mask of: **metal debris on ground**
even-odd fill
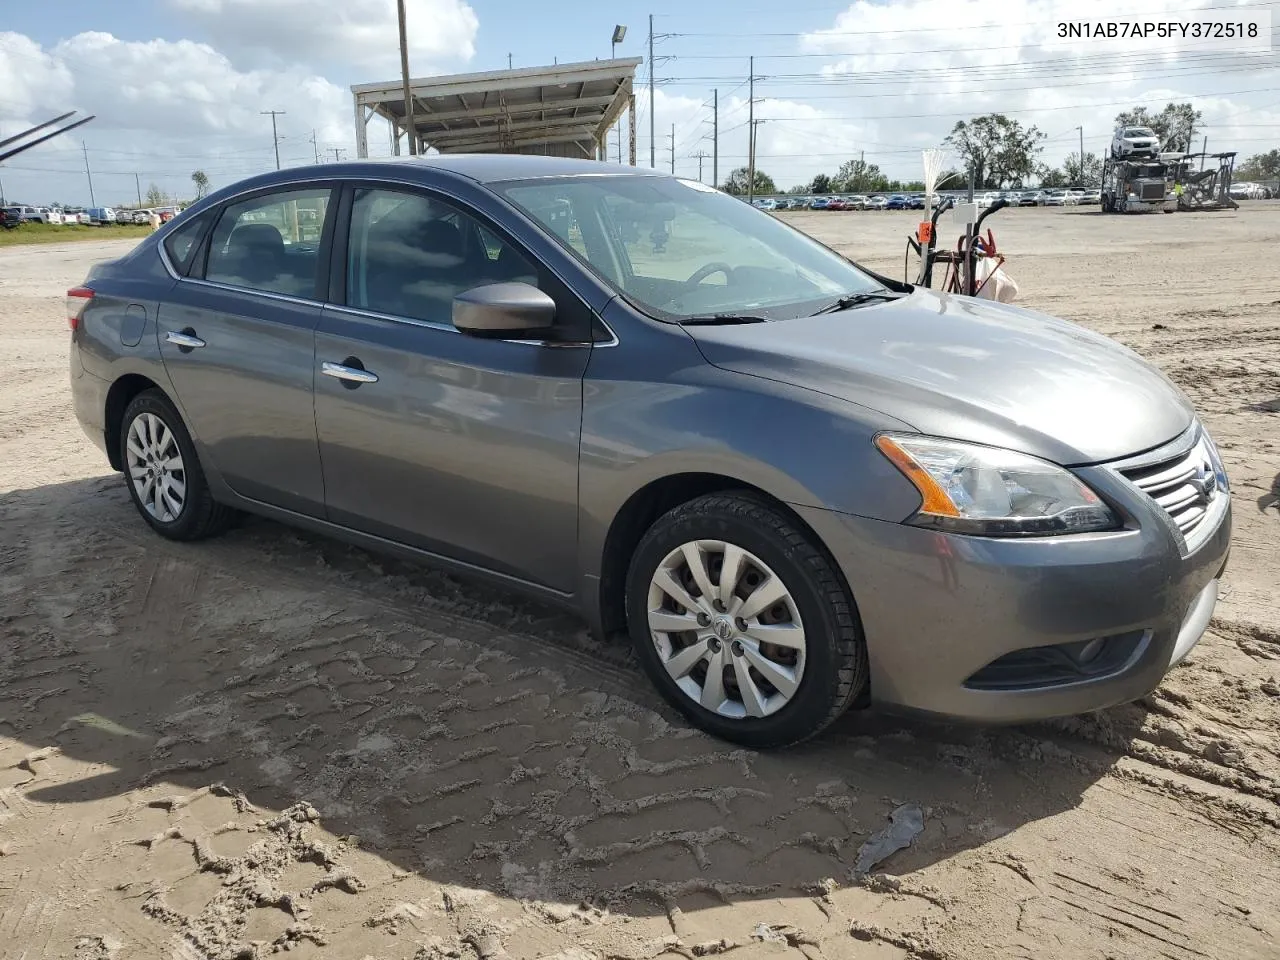
[[[857,861],[852,876],[859,878],[865,875],[874,867],[897,851],[908,847],[924,827],[924,813],[920,806],[913,804],[903,804],[889,814],[890,825],[872,836],[860,847]]]

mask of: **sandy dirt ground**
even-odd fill
[[[62,296],[93,260],[118,255],[128,244],[91,243],[0,251],[0,956],[8,958],[247,958],[279,953],[354,960],[688,958],[1062,958],[1274,958],[1280,955],[1280,268],[1280,203],[1255,202],[1236,213],[1118,218],[1083,210],[1007,210],[991,220],[1025,303],[1115,336],[1155,361],[1194,398],[1224,450],[1234,485],[1236,537],[1223,600],[1208,637],[1146,702],[1064,722],[997,730],[939,726],[872,713],[851,714],[817,742],[774,755],[736,749],[685,728],[652,694],[623,649],[594,647],[574,618],[440,574],[251,519],[219,541],[181,547],[152,536],[70,413]],[[803,214],[792,221],[873,267],[898,274],[913,213]],[[866,877],[853,876],[859,849],[901,803],[923,808],[924,832]]]

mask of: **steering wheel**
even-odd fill
[[[706,264],[694,272],[685,282],[685,287],[695,287],[708,277],[721,272],[728,281],[732,278],[733,268],[728,264],[721,262],[712,262]]]

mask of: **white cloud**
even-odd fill
[[[332,0],[326,3],[315,0],[169,0],[170,5],[204,28],[212,39],[237,59],[257,64],[273,62],[300,62],[316,65],[340,64],[370,73],[364,80],[375,81],[399,75],[398,19],[395,0]],[[411,69],[416,76],[440,71],[443,65],[458,65],[472,59],[479,19],[465,0],[406,0],[406,20]]]
[[[1086,151],[1101,152],[1110,140],[1114,115],[1126,108],[1143,104],[1158,109],[1171,100],[1192,101],[1203,114],[1210,150],[1237,150],[1242,158],[1280,145],[1280,58],[1276,53],[1237,55],[1171,49],[1154,41],[1078,42],[1062,47],[1052,36],[1060,19],[1115,18],[1118,9],[1102,0],[1079,0],[1068,9],[1046,0],[1010,0],[998,6],[982,0],[906,0],[889,4],[859,0],[822,27],[762,50],[765,41],[748,40],[763,80],[756,83],[758,131],[757,164],[782,186],[795,185],[862,153],[892,178],[917,179],[923,175],[922,149],[940,144],[956,121],[988,112],[1006,112],[1021,122],[1039,127],[1048,136],[1041,159],[1054,166],[1078,148],[1077,126],[1083,127]],[[656,94],[659,167],[666,167],[670,122],[677,121],[677,141],[710,114],[709,103],[659,87]],[[721,178],[747,159],[745,89],[728,98],[721,89]],[[1138,0],[1124,7],[1124,15],[1151,21],[1190,16],[1187,5],[1166,0]],[[696,175],[698,145],[687,142],[676,158],[677,172]],[[689,41],[669,52],[694,54],[684,69],[691,73],[711,72],[695,56],[702,52]],[[648,164],[647,116],[640,126],[640,163]],[[707,43],[706,52],[723,57],[722,40]],[[1222,0],[1194,0],[1200,6],[1222,6]]]
[[[0,121],[21,120],[66,101],[73,87],[73,82],[69,72],[60,61],[42,50],[38,44],[23,35],[10,32],[0,32]]]
[[[941,142],[956,121],[989,112],[1004,112],[1050,136],[1041,159],[1053,165],[1078,148],[1077,126],[1084,127],[1085,151],[1102,152],[1110,138],[1114,115],[1131,106],[1146,105],[1157,110],[1170,100],[1192,101],[1203,114],[1211,149],[1235,149],[1244,157],[1280,143],[1280,62],[1275,53],[1230,54],[1188,41],[1151,39],[1062,41],[1056,37],[1059,22],[1111,20],[1159,21],[1229,15],[1220,0],[1137,0],[1120,8],[1108,0],[1079,0],[1067,7],[1051,0],[1006,0],[997,6],[983,0],[908,0],[887,4],[857,0],[825,27],[805,34],[800,41],[800,53],[828,55],[807,61],[812,78],[785,89],[787,98],[817,105],[785,113],[769,111],[763,115],[794,119],[765,125],[771,135],[785,131],[820,131],[820,138],[798,133],[800,143],[840,144],[849,138],[849,123],[861,128],[851,139],[860,150],[859,136],[865,137],[867,158],[894,176],[916,179],[922,170],[918,148]],[[788,183],[833,165],[798,153],[785,163]],[[811,120],[814,110],[826,119]]]
[[[313,161],[312,130],[321,149],[335,143],[353,154],[349,91],[299,66],[241,71],[212,46],[186,40],[125,42],[105,32],[80,33],[45,51],[25,36],[0,34],[0,85],[6,77],[25,77],[26,86],[0,86],[0,126],[9,133],[72,109],[96,119],[68,136],[56,138],[7,162],[2,173],[9,196],[28,201],[88,202],[80,143],[87,143],[98,202],[120,203],[136,197],[135,172],[144,190],[151,182],[180,195],[191,194],[190,173],[198,167],[206,170],[216,186],[274,167],[270,118],[260,111],[281,108],[287,113],[278,119],[284,165]]]

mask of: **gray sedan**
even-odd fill
[[[659,691],[700,728],[760,748],[815,735],[853,705],[871,703],[981,721],[1019,721],[1092,710],[1144,696],[1197,643],[1212,614],[1230,540],[1228,484],[1216,449],[1180,390],[1131,351],[1072,324],[1020,308],[913,288],[865,270],[775,218],[701,184],[641,169],[540,157],[488,155],[338,164],[262,175],[210,195],[68,293],[75,414],[124,480],[141,517],[161,536],[192,541],[221,532],[241,510],[492,580],[580,611],[600,639],[624,632]]]

